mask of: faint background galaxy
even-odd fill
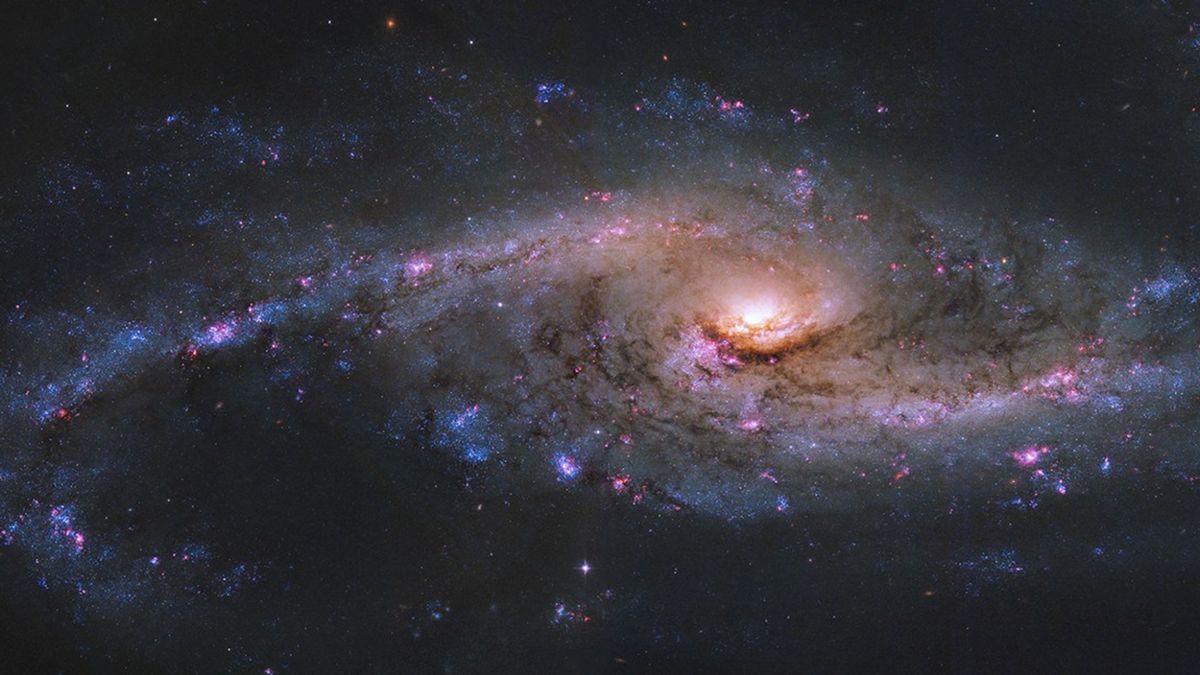
[[[377,3],[90,2],[4,10],[0,135],[0,649],[11,672],[732,672],[1189,670],[1200,658],[1200,200],[1200,9],[1184,2],[699,2]]]

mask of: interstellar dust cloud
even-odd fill
[[[320,414],[324,407],[351,428],[379,436],[377,453],[388,455],[388,442],[417,445],[486,487],[495,473],[504,489],[620,488],[631,497],[726,518],[790,510],[850,508],[863,497],[900,480],[987,484],[1025,446],[1062,446],[1060,491],[1116,452],[1129,423],[1125,408],[1172,411],[1193,391],[1194,325],[1179,319],[1147,331],[1155,316],[1193,313],[1197,285],[1190,271],[1167,267],[1158,281],[1146,284],[1143,269],[1103,258],[1058,222],[983,222],[901,206],[893,185],[856,186],[825,161],[819,167],[776,165],[754,158],[719,162],[680,181],[660,179],[601,197],[585,194],[550,217],[540,215],[494,232],[409,249],[402,240],[349,254],[343,267],[270,270],[287,288],[207,319],[193,331],[152,338],[121,334],[109,339],[162,344],[125,355],[118,370],[68,386],[41,372],[8,379],[31,393],[14,410],[41,433],[72,435],[92,419],[115,415],[106,427],[122,426],[126,389],[145,389],[145,371],[169,370],[172,387],[256,368],[269,369],[279,389],[295,389],[292,415]],[[150,401],[152,406],[188,407],[187,394]]]

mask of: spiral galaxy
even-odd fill
[[[1056,632],[1096,596],[1139,622],[1148,596],[1173,619],[1150,631],[1168,643],[1199,617],[1170,603],[1193,571],[1200,389],[1200,275],[1192,230],[1169,224],[1118,237],[1108,212],[1063,206],[1054,190],[980,162],[968,171],[903,150],[954,106],[953,78],[934,67],[894,66],[894,95],[867,91],[865,65],[851,52],[813,45],[798,77],[812,85],[744,84],[665,54],[632,77],[555,76],[549,64],[496,66],[478,53],[487,30],[443,45],[389,16],[369,43],[307,59],[272,88],[242,96],[152,97],[129,111],[100,107],[84,134],[14,175],[4,209],[13,228],[0,365],[0,546],[8,624],[66,654],[29,663],[266,672],[356,669],[513,669],[542,657],[581,670],[877,667],[884,662],[962,667],[1016,642],[1019,662],[1040,663]],[[1119,629],[1103,621],[1058,657],[1078,669]],[[962,653],[947,646],[975,631],[990,636]],[[82,231],[77,244],[53,243],[54,228]],[[1192,55],[1171,48],[1154,57],[1177,66]]]

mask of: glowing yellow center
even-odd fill
[[[759,305],[745,308],[741,314],[741,319],[742,323],[751,328],[763,326],[775,315],[775,311],[770,307],[766,305]]]
[[[798,309],[793,302],[785,302],[776,296],[761,296],[727,304],[723,313],[712,319],[702,321],[702,325],[711,336],[724,340],[730,349],[744,355],[773,356],[807,343],[815,334],[816,322],[814,317]]]

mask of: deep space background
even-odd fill
[[[979,2],[195,2],[27,3],[0,11],[0,669],[6,672],[495,672],[1194,671],[1200,645],[1200,7],[1180,0]],[[768,359],[735,350],[709,327],[745,295],[761,291],[804,320],[805,339]]]

